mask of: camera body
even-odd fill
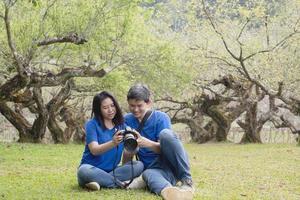
[[[138,150],[138,145],[135,135],[134,131],[129,127],[124,128],[126,129],[120,131],[120,132],[123,136],[124,147],[128,152],[132,153],[136,153]]]

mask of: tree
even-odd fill
[[[179,14],[172,15],[173,18],[180,17],[185,21],[185,25],[179,32],[184,33],[180,41],[189,47],[185,49],[193,59],[193,63],[198,69],[199,74],[196,78],[197,87],[191,93],[188,102],[179,98],[175,101],[179,105],[176,110],[186,108],[193,111],[185,112],[186,124],[199,124],[204,116],[209,116],[215,128],[209,130],[219,130],[224,133],[228,132],[232,122],[244,112],[243,117],[239,123],[246,133],[242,142],[261,142],[259,135],[265,122],[277,119],[277,125],[282,118],[278,112],[278,107],[287,107],[297,115],[298,106],[299,82],[295,75],[300,73],[299,68],[299,54],[296,46],[299,46],[299,19],[298,12],[299,4],[295,1],[282,1],[278,2],[260,1],[235,2],[223,1],[202,1],[202,4],[196,1],[190,1],[179,8],[170,6],[169,9],[177,10]],[[269,99],[269,110],[262,115],[257,105],[264,97]],[[237,93],[240,90],[229,85],[232,76],[233,83],[240,86],[245,92]],[[198,126],[198,135],[205,134],[212,137],[214,132],[208,133]],[[233,104],[240,105],[244,110],[238,108],[226,111],[226,107]],[[204,97],[199,101],[199,94],[205,94],[203,87],[213,95],[207,94],[207,101]],[[203,107],[203,105],[210,105],[201,113],[191,108]],[[281,84],[290,86],[283,93]],[[212,83],[214,79],[220,82],[217,88]],[[284,105],[278,105],[278,98],[282,101]],[[291,129],[296,134],[294,125]],[[171,111],[176,108],[165,108]],[[227,116],[231,116],[230,120],[226,120]],[[176,114],[177,118],[184,115]],[[175,123],[179,121],[173,117]],[[285,70],[288,64],[289,70]],[[196,132],[192,129],[192,135]],[[195,114],[190,116],[189,112]],[[165,100],[171,101],[167,97]],[[194,117],[199,115],[203,117]],[[292,123],[283,123],[287,125]]]
[[[0,15],[3,22],[0,26],[7,32],[0,33],[0,67],[4,74],[0,78],[0,111],[5,118],[16,127],[19,133],[21,142],[40,142],[48,129],[55,143],[67,143],[71,137],[77,137],[81,141],[83,124],[87,114],[81,111],[86,111],[90,109],[90,105],[83,104],[100,90],[111,90],[123,103],[125,94],[131,84],[137,81],[152,84],[158,93],[162,93],[171,87],[160,87],[169,83],[174,83],[173,92],[180,90],[178,86],[182,74],[187,74],[176,61],[178,54],[173,52],[172,46],[153,35],[145,23],[143,12],[138,1],[78,1],[73,0],[63,1],[52,0],[42,1],[37,0],[33,1],[3,1],[0,7]],[[80,98],[82,103],[76,103]],[[186,84],[188,78],[184,78]],[[81,112],[82,116],[77,115]],[[78,127],[74,128],[75,123]]]
[[[1,69],[4,71],[0,88],[0,111],[5,118],[13,124],[19,132],[19,142],[40,142],[44,136],[47,127],[55,142],[68,142],[70,138],[71,117],[62,118],[68,128],[65,132],[58,122],[59,113],[68,107],[67,102],[71,96],[71,92],[75,87],[76,77],[103,77],[115,68],[125,64],[130,58],[117,54],[118,49],[126,32],[127,14],[135,2],[119,2],[101,1],[97,2],[69,1],[60,2],[54,1],[37,1],[21,2],[11,0],[2,2],[0,18],[3,22],[0,27],[6,32],[1,34]],[[28,115],[23,112],[24,107],[35,116],[32,124],[28,119]],[[51,98],[47,92],[47,87],[57,91]],[[98,51],[100,46],[101,51],[96,64],[95,60],[97,56],[94,51]]]
[[[273,63],[268,60],[270,57],[263,63],[261,62],[262,58],[260,55],[265,54],[273,54],[284,45],[289,45],[290,40],[294,41],[293,39],[298,37],[300,32],[297,27],[298,26],[299,18],[295,21],[293,29],[278,42],[271,46],[268,30],[268,24],[265,20],[265,26],[267,34],[267,48],[249,53],[247,51],[246,45],[241,41],[241,37],[250,21],[249,19],[246,20],[235,40],[239,50],[239,54],[235,49],[230,47],[228,41],[223,34],[219,31],[218,27],[211,17],[206,8],[204,1],[202,1],[204,11],[209,21],[211,26],[215,32],[220,38],[227,53],[230,58],[231,59],[218,56],[210,57],[219,60],[226,65],[233,67],[237,70],[239,74],[256,86],[258,101],[250,101],[251,103],[246,104],[247,109],[245,121],[244,123],[240,121],[237,123],[245,130],[245,134],[241,142],[261,142],[259,134],[266,121],[273,119],[272,116],[276,115],[276,110],[279,105],[275,105],[275,98],[282,100],[289,109],[297,115],[298,106],[297,102],[300,102],[295,97],[295,95],[291,95],[287,98],[282,95],[282,90],[283,82],[279,81],[279,86],[276,92],[271,91],[271,88],[267,88],[262,81],[255,77],[256,74],[251,74],[248,66],[253,66],[256,61],[264,65],[270,65]],[[270,111],[265,116],[258,119],[257,112],[257,102],[266,95],[269,96]],[[292,50],[288,48],[288,53]],[[297,134],[300,131],[296,131]],[[293,60],[291,64],[293,65]]]

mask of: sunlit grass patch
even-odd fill
[[[196,192],[195,199],[300,199],[300,148],[294,145],[271,144],[265,145],[258,145],[254,144],[244,145],[238,145],[227,143],[219,144],[186,144],[185,146],[189,154],[192,172],[196,188]],[[96,192],[90,192],[79,187],[77,183],[76,172],[83,150],[83,145],[53,145],[31,144],[12,144],[0,143],[0,199],[117,199],[119,200],[124,199],[153,200],[162,198],[143,190],[128,191],[119,189],[102,189]]]

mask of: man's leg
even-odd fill
[[[162,196],[164,200],[192,200],[193,196],[193,194],[188,190],[182,189],[178,187],[173,187],[176,183],[176,179],[171,171],[171,170],[166,167],[162,167],[165,169],[159,169],[155,168],[151,169],[148,169],[143,172],[143,178],[147,184],[150,191]]]
[[[81,187],[89,187],[90,182],[91,183],[97,183],[101,186],[109,188],[114,188],[118,187],[115,183],[112,175],[98,168],[88,164],[82,164],[79,168],[77,173],[78,181],[78,182]],[[96,190],[96,188],[94,189],[93,187],[91,188],[95,190]],[[91,186],[93,186],[95,185],[91,184]]]
[[[153,192],[159,195],[164,188],[169,187],[176,184],[176,180],[175,178],[170,171],[166,169],[166,170],[154,168],[155,169],[147,169],[142,173],[143,178],[151,192]]]
[[[175,175],[178,180],[185,181],[191,181],[190,165],[189,162],[187,154],[181,142],[172,130],[168,129],[165,129],[161,131],[159,136],[161,149],[161,154],[162,162],[167,159],[167,165],[171,165],[171,168]]]

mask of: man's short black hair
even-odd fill
[[[128,92],[127,96],[127,100],[133,99],[138,100],[142,100],[146,102],[147,104],[150,100],[150,91],[148,87],[146,85],[142,84],[138,83],[140,84],[136,84],[131,87]]]

